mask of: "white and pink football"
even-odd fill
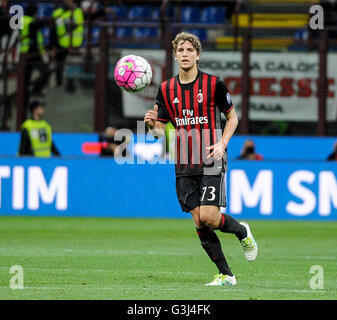
[[[129,92],[138,92],[142,90],[148,86],[151,82],[152,78],[152,69],[150,64],[143,58],[139,56],[133,55],[129,55],[120,59],[117,63],[114,70],[114,74],[115,80],[118,86],[123,89]]]

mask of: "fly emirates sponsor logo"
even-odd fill
[[[182,111],[183,117],[181,118],[175,118],[176,124],[178,126],[194,125],[199,124],[206,124],[208,123],[208,119],[207,116],[201,117],[194,117],[194,111],[192,110],[185,109],[183,110]]]

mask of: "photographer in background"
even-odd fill
[[[119,146],[124,143],[128,143],[128,138],[124,136],[123,137],[121,141],[119,141],[115,140],[115,135],[117,131],[117,128],[110,126],[105,129],[104,133],[100,134],[99,137],[99,141],[101,145],[101,151],[100,156],[104,157],[105,156],[116,157],[121,156],[125,157],[126,155],[126,148],[123,148],[121,153]]]
[[[255,152],[255,145],[253,141],[251,140],[246,140],[242,151],[240,156],[236,159],[241,160],[263,160],[263,156]]]

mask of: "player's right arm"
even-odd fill
[[[164,83],[161,83],[163,84],[159,87],[156,99],[153,110],[150,110],[145,114],[144,119],[145,124],[147,125],[150,130],[150,133],[157,139],[164,135],[165,135],[166,124],[169,122],[169,117],[166,111],[165,106],[162,90]]]
[[[144,122],[150,130],[149,130],[152,135],[153,136],[158,139],[159,138],[165,134],[166,123],[157,120],[158,118],[158,106],[159,105],[155,104],[153,110],[152,109],[148,110],[144,117]]]

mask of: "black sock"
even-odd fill
[[[220,273],[231,276],[233,275],[229,267],[222,251],[220,242],[214,230],[208,227],[205,227],[201,229],[197,229],[197,233],[200,239],[202,246],[210,258],[216,265]]]
[[[247,232],[246,228],[242,225],[235,219],[229,215],[225,214],[221,214],[221,218],[218,230],[225,233],[231,233],[236,235],[239,240],[241,240],[247,237]]]

